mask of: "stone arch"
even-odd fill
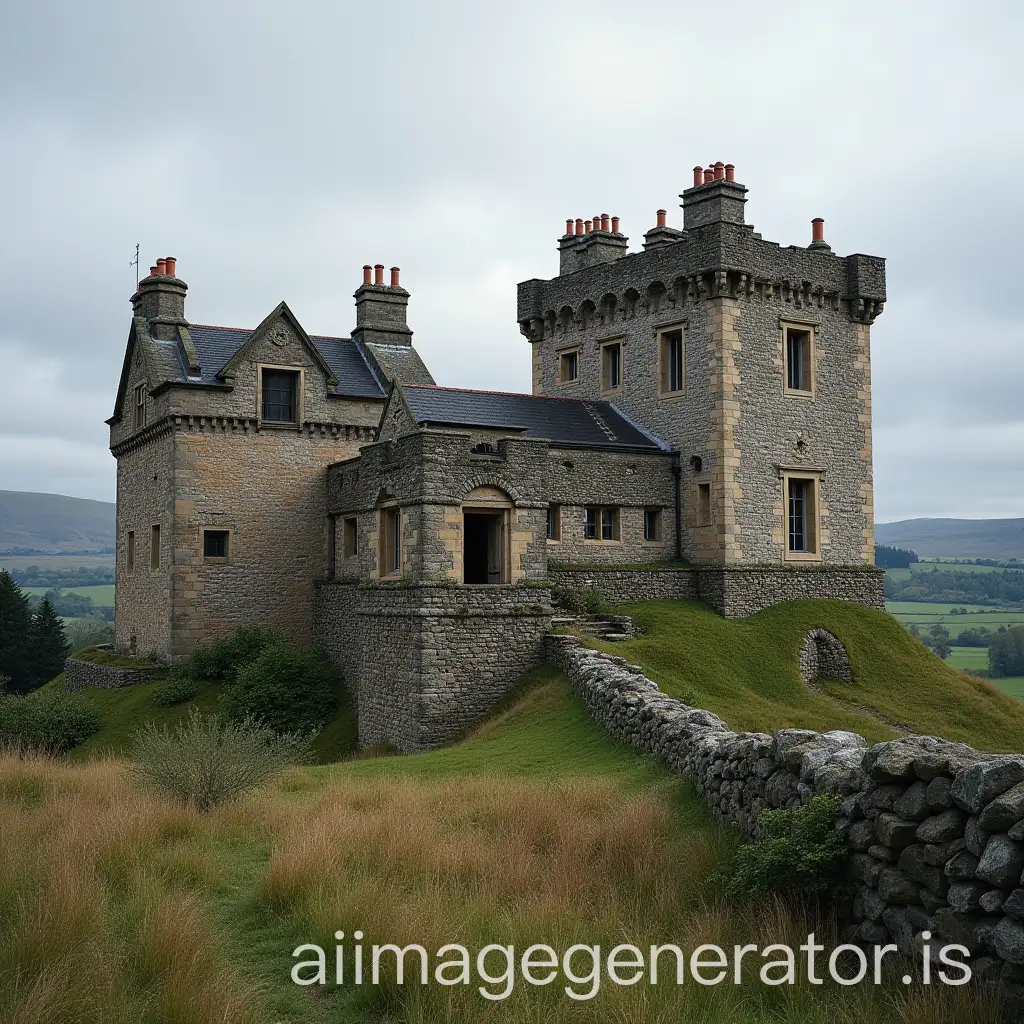
[[[574,321],[575,317],[572,307],[566,305],[561,308],[558,315],[558,320],[560,329],[563,334],[568,334],[570,327]]]
[[[615,316],[618,303],[617,297],[611,293],[606,293],[602,298],[599,305],[602,324],[607,325],[612,324],[615,320]]]
[[[506,481],[494,475],[481,475],[472,477],[466,481],[464,494],[460,500],[460,504],[473,504],[493,502],[514,506],[520,503],[521,497],[517,490]],[[496,495],[492,492],[501,492]]]
[[[624,292],[622,303],[624,318],[628,319],[635,316],[637,304],[640,298],[639,292],[633,288],[629,288]]]
[[[667,290],[664,284],[660,281],[654,281],[649,284],[646,290],[646,298],[649,310],[654,313],[657,313],[665,302]]]
[[[854,680],[846,649],[841,641],[830,632],[822,628],[814,628],[807,632],[804,638],[800,654],[800,670],[803,681],[808,684],[824,678],[836,679],[852,684]]]
[[[577,318],[580,328],[585,330],[593,325],[596,314],[596,308],[594,303],[589,299],[585,299],[580,304],[577,313]]]

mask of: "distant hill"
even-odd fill
[[[0,554],[20,551],[53,553],[78,552],[96,552],[113,549],[115,541],[115,504],[54,494],[0,490]]]
[[[912,549],[921,557],[944,558],[963,558],[1024,559],[1024,518],[1010,519],[933,519],[923,518],[875,525],[875,538],[878,543]]]

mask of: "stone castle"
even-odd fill
[[[886,300],[883,259],[833,253],[816,218],[807,248],[767,242],[744,219],[746,191],[727,164],[694,169],[693,185],[682,193],[682,228],[668,226],[664,209],[638,252],[630,253],[617,216],[568,221],[559,242],[559,275],[518,285],[518,326],[532,348],[532,396],[438,387],[414,348],[398,268],[364,267],[351,338],[310,336],[283,302],[253,330],[190,324],[185,316],[186,287],[172,258],[158,260],[132,297],[133,317],[110,432],[118,466],[116,647],[181,660],[197,646],[242,625],[261,625],[329,651],[357,698],[361,742],[418,750],[451,739],[479,719],[517,678],[541,661],[551,620],[551,588],[598,588],[609,600],[697,596],[733,617],[801,596],[837,598],[882,607],[882,574],[874,568],[869,333]]]

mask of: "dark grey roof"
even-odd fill
[[[544,438],[558,444],[585,447],[621,447],[669,450],[667,445],[631,421],[611,402],[537,396],[520,394],[405,385],[402,392],[416,421],[425,424],[472,426],[513,430],[527,437]]]
[[[349,397],[383,398],[385,394],[356,344],[349,339],[320,336],[310,336],[311,341],[337,378],[337,385],[333,394]],[[201,383],[222,384],[217,374],[253,335],[251,330],[202,325],[190,325],[188,329],[201,366]],[[182,358],[181,381],[187,380],[187,369]]]

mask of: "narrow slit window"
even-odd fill
[[[683,333],[681,329],[663,332],[661,338],[661,389],[663,393],[668,394],[681,393],[684,389]]]
[[[789,391],[811,393],[813,389],[812,364],[812,332],[808,329],[785,327],[786,367],[786,386]]]
[[[151,531],[151,569],[156,570],[160,568],[161,561],[160,542],[160,525],[153,525]]]
[[[343,552],[345,558],[350,558],[358,555],[358,523],[356,518],[353,517],[344,519],[343,526]]]
[[[401,517],[399,508],[385,510],[382,514],[381,519],[382,548],[381,556],[382,575],[387,576],[397,574],[401,567]]]
[[[661,510],[657,509],[646,509],[644,512],[644,541],[659,541],[661,538]]]
[[[135,531],[128,531],[126,541],[126,568],[128,572],[134,571],[135,565],[135,556],[136,552],[135,535]]]
[[[137,386],[134,390],[134,429],[140,429],[146,425],[146,386],[144,383]]]
[[[697,495],[698,499],[697,506],[697,518],[699,527],[711,526],[711,496],[710,492],[711,488],[709,483],[702,483],[698,485]]]
[[[556,505],[549,505],[547,511],[547,540],[552,541],[559,541],[561,532],[560,525],[560,506]]]
[[[603,345],[602,352],[602,390],[609,391],[618,389],[621,384],[622,356],[622,347],[620,342]]]

